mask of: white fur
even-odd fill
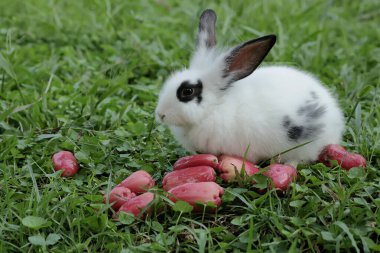
[[[189,68],[176,73],[167,80],[160,94],[156,111],[156,115],[165,115],[163,122],[169,126],[173,134],[183,147],[190,151],[196,151],[204,153],[236,155],[242,156],[248,147],[247,159],[256,162],[260,160],[267,159],[301,144],[311,141],[310,143],[286,153],[280,156],[281,162],[288,163],[308,162],[316,160],[320,152],[326,145],[340,142],[344,126],[342,113],[338,106],[336,101],[316,78],[297,69],[285,66],[260,67],[247,77],[235,82],[226,90],[220,90],[226,86],[228,79],[221,77],[225,64],[224,59],[228,53],[221,53],[213,49],[200,48],[194,55]],[[284,124],[284,116],[289,116],[294,124],[304,126],[308,124],[324,124],[323,133],[315,138],[304,139],[300,141],[289,140]],[[198,104],[196,100],[185,103],[179,101],[176,96],[177,89],[184,80],[195,83],[200,79],[203,84],[202,101]],[[297,113],[300,107],[304,105],[306,100],[310,100],[312,91],[318,96],[318,103],[326,107],[325,113],[320,117],[309,122]]]

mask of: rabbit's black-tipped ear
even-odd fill
[[[276,41],[276,35],[269,35],[257,39],[246,42],[240,45],[233,49],[229,55],[225,59],[226,64],[226,68],[224,70],[224,77],[229,77],[232,82],[239,80],[251,74],[260,64],[272,48]]]
[[[215,46],[216,44],[215,28],[216,18],[216,14],[213,10],[209,9],[207,9],[201,14],[199,22],[199,28],[197,38],[197,48],[211,48]]]

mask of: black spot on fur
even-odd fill
[[[312,125],[305,127],[305,130],[303,134],[303,138],[307,139],[314,138],[318,136],[323,132],[324,124],[315,124],[317,125]]]
[[[326,107],[324,106],[320,106],[314,110],[309,111],[306,115],[308,118],[317,119],[315,118],[320,118],[326,111]]]
[[[288,128],[290,126],[291,122],[291,121],[289,116],[285,116],[283,119],[283,125],[282,123],[283,127]]]
[[[296,141],[301,138],[302,134],[303,134],[304,128],[303,126],[293,126],[288,129],[288,138],[292,140]]]
[[[196,84],[192,84],[188,81],[185,81],[182,83],[181,84],[177,90],[177,94],[176,94],[179,101],[186,103],[193,100],[195,97],[197,100],[198,105],[202,100],[202,93],[203,85],[201,81],[199,79],[198,82]]]
[[[314,104],[307,104],[303,106],[302,106],[297,110],[297,114],[300,116],[304,116],[309,119],[316,119],[321,117],[326,111],[326,106],[321,106],[317,103],[312,103]]]
[[[309,140],[315,138],[316,138],[323,133],[323,129],[326,125],[321,123],[317,124],[310,124],[309,122],[305,122],[305,124],[301,125],[296,125],[292,119],[288,116],[284,116],[283,120],[282,121],[282,125],[285,129],[287,136],[289,140],[297,142],[303,140]]]

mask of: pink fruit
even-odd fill
[[[118,213],[122,212],[131,213],[136,217],[143,213],[140,213],[152,202],[154,198],[154,194],[150,192],[147,192],[133,198],[127,200],[119,209]],[[149,213],[150,209],[146,210],[145,211]]]
[[[197,183],[188,183],[177,186],[168,191],[170,199],[174,202],[180,200],[184,201],[188,203],[194,207],[193,211],[202,211],[203,207],[198,204],[206,204],[210,202],[214,203],[218,208],[222,202],[221,197],[224,193],[224,189],[215,182],[199,182]]]
[[[166,175],[163,180],[163,188],[166,192],[173,188],[179,185],[187,183],[204,182],[215,181],[215,172],[213,168],[208,166],[199,166],[195,167],[191,167],[184,169],[173,171],[167,174]]]
[[[65,171],[61,174],[64,177],[71,177],[75,175],[77,173],[78,169],[78,165],[77,161],[75,157],[72,152],[66,151],[61,151],[53,155],[52,160],[54,167],[54,171],[63,170]]]
[[[366,159],[362,156],[358,154],[348,152],[345,148],[338,144],[330,144],[324,148],[319,157],[319,160],[327,166],[332,167],[331,160],[336,160],[340,166],[348,171],[349,170],[353,167],[366,167]]]
[[[224,181],[228,182],[233,180],[236,176],[236,169],[239,174],[243,166],[243,158],[234,156],[222,155],[219,158],[219,168],[220,176]],[[259,172],[259,168],[257,167],[252,163],[248,161],[244,161],[246,175],[250,176],[258,172]]]
[[[295,180],[297,176],[297,170],[293,167],[289,165],[279,164],[271,164],[268,170],[263,173],[266,176],[270,178],[273,182],[275,188],[284,191],[287,189],[291,182]]]
[[[118,186],[122,186],[130,189],[132,192],[137,193],[143,193],[154,186],[155,184],[154,180],[153,179],[150,174],[143,170],[140,170],[133,173],[121,182]]]
[[[354,167],[366,167],[366,160],[362,155],[354,153],[349,153],[344,159],[341,164],[341,167],[347,170],[347,171]]]
[[[203,166],[209,166],[215,169],[217,168],[218,164],[218,158],[215,156],[211,154],[197,154],[195,155],[183,157],[176,161],[173,166],[173,170],[179,170],[190,167]]]
[[[120,207],[130,199],[135,197],[137,195],[134,193],[129,189],[125,187],[119,186],[120,187],[116,187],[110,191],[109,196],[108,202],[111,204],[112,204],[112,208],[116,211],[118,211]],[[103,203],[106,203],[106,195],[104,195],[103,198]]]

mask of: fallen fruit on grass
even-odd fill
[[[289,165],[279,164],[271,164],[268,169],[268,170],[263,173],[266,176],[272,180],[275,188],[283,191],[287,190],[287,189],[291,182],[295,180],[297,176],[297,170],[293,167]]]
[[[332,160],[336,160],[340,166],[348,171],[349,170],[354,167],[366,167],[366,159],[362,156],[358,154],[348,152],[345,148],[338,144],[330,144],[324,148],[319,157],[319,160],[327,166],[331,167],[332,166],[331,162]]]
[[[145,210],[146,207],[152,202],[154,198],[154,194],[150,192],[147,192],[133,198],[127,200],[119,209],[118,213],[122,212],[131,213],[136,217],[140,215],[142,211],[145,211],[149,213],[149,208]]]
[[[154,186],[156,184],[155,183],[153,179],[149,173],[143,170],[140,170],[133,173],[121,182],[118,186],[122,186],[130,189],[132,192],[137,193],[143,193]]]
[[[108,201],[112,206],[112,208],[116,211],[118,211],[120,207],[130,199],[136,197],[136,194],[131,191],[130,189],[125,187],[119,186],[120,187],[116,187],[110,191]],[[106,203],[106,199],[107,197],[105,194],[103,197],[103,203]]]
[[[191,167],[184,169],[173,171],[165,175],[165,176],[162,183],[163,184],[163,188],[165,191],[169,191],[171,189],[179,185],[185,184],[186,183],[207,182],[216,180],[215,176],[215,172],[213,168],[208,166],[198,166],[196,167]]]
[[[173,166],[173,170],[179,170],[184,169],[189,167],[204,166],[209,166],[215,169],[217,168],[218,164],[218,158],[215,156],[211,154],[197,154],[195,155],[183,157],[176,161]]]
[[[224,189],[215,182],[199,182],[197,183],[188,183],[177,186],[168,191],[169,195],[169,199],[176,203],[179,200],[184,201],[188,203],[194,207],[194,211],[203,211],[203,206],[210,202],[214,204],[218,208],[222,202],[221,197],[224,193]],[[214,208],[208,208],[208,210],[214,210]]]
[[[219,164],[218,169],[220,173],[220,177],[225,181],[228,182],[233,180],[236,176],[236,172],[240,173],[244,163],[244,168],[247,175],[250,176],[258,172],[259,172],[259,168],[257,167],[252,163],[248,161],[244,161],[243,158],[234,156],[222,155],[220,156],[219,157]]]
[[[65,171],[61,174],[64,177],[71,177],[75,175],[77,173],[78,169],[78,165],[77,161],[75,157],[72,152],[66,151],[61,151],[53,155],[52,160],[54,167],[54,171],[63,170]]]

